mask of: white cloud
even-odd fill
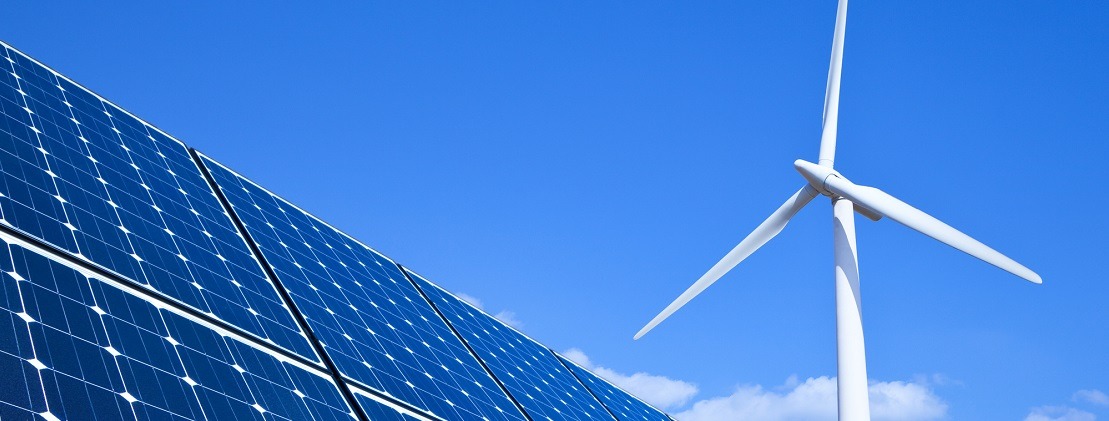
[[[587,355],[579,349],[573,348],[561,353],[566,357],[644,401],[661,409],[670,409],[684,406],[692,397],[698,393],[698,389],[694,384],[644,372],[638,372],[630,375],[624,374],[608,368],[594,365]]]
[[[1087,390],[1080,390],[1073,395],[1072,400],[1079,402],[1084,402],[1102,406],[1109,406],[1109,395],[1099,390],[1093,389],[1089,389]]]
[[[477,298],[467,294],[463,293],[458,293],[454,295],[458,296],[457,297],[479,309],[483,309],[483,303]]]
[[[1094,414],[1073,408],[1062,406],[1040,406],[1032,409],[1023,421],[1096,421],[1096,417]]]
[[[799,382],[796,377],[790,377],[782,387],[768,390],[759,385],[741,386],[731,395],[697,401],[689,410],[675,415],[677,419],[685,421],[744,419],[773,420],[835,420],[837,416],[837,388],[836,379],[823,376]],[[872,382],[869,387],[871,414],[874,420],[929,420],[944,419],[948,406],[928,387],[918,383],[894,381],[890,382]]]
[[[514,312],[507,310],[503,310],[493,316],[497,319],[514,328],[522,330],[524,325],[522,321],[519,320]],[[482,301],[477,298],[465,293],[456,293],[457,297],[479,309],[485,310]]]
[[[524,325],[522,321],[519,320],[514,312],[506,310],[504,310],[494,315],[494,317],[508,325],[518,329],[522,330]]]

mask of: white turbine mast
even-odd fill
[[[840,85],[848,0],[839,0],[824,106],[823,125],[818,163],[796,160],[793,165],[808,183],[795,193],[751,233],[635,335],[635,339],[639,339],[703,291],[746,258],[781,232],[793,216],[819,194],[832,198],[833,210],[836,305],[838,393],[838,414],[840,420],[870,420],[865,356],[861,317],[859,277],[853,212],[857,212],[875,221],[886,217],[1033,283],[1042,284],[1040,276],[1026,267],[933,217],[876,188],[857,185],[833,169],[838,121]]]

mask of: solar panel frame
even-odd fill
[[[593,420],[598,419],[615,420],[615,416],[598,400],[582,382],[559,361],[555,353],[541,343],[407,268],[403,268],[409,277],[440,312],[447,316],[448,321],[492,371],[495,377],[528,412],[529,417],[535,420]],[[518,365],[514,367],[519,374],[532,377],[524,381],[518,381],[515,373],[500,362],[495,353],[483,344],[474,342],[485,338],[463,324],[470,322],[458,312],[459,305],[472,320],[483,320],[489,322],[498,333],[516,337],[517,344],[532,348],[533,353],[526,355],[538,364],[545,364],[548,370],[541,372],[570,390],[563,389],[553,393],[564,393],[579,404],[586,404],[588,408],[571,404],[560,397],[554,396],[562,405],[555,404],[548,395],[535,398],[527,388],[534,388],[539,394],[546,395],[554,390],[554,385],[541,377],[534,381],[535,374]],[[518,358],[502,346],[497,347],[504,355]],[[532,367],[532,363],[523,357],[524,365]],[[484,334],[495,335],[487,329],[482,328]],[[540,388],[537,383],[542,383],[551,388]],[[516,349],[516,345],[508,343],[510,349]],[[562,409],[572,410],[565,414]],[[443,308],[447,304],[454,308]],[[494,339],[500,341],[503,337]]]
[[[3,227],[43,240],[57,249],[188,305],[228,321],[265,340],[310,359],[319,360],[294,318],[235,227],[182,142],[5,43],[0,42],[10,73],[0,73],[0,90],[10,85],[23,104],[0,94],[0,135],[12,140],[37,139],[38,149],[13,142],[0,152],[4,170],[19,172],[19,177],[4,171],[0,176],[0,221]],[[128,157],[130,176],[107,164]],[[121,185],[140,185],[146,198],[132,196]],[[121,149],[110,153],[103,148],[111,137]],[[34,185],[52,186],[53,194]],[[20,198],[4,196],[3,192],[19,194]],[[50,139],[49,151],[42,138]],[[176,256],[165,245],[175,248]],[[14,150],[24,151],[18,158]]]
[[[478,358],[471,353],[393,261],[379,252],[215,160],[198,152],[199,157],[253,241],[292,297],[297,311],[303,315],[348,383],[374,391],[378,397],[394,401],[424,415],[452,419],[488,418],[527,419],[511,399],[481,366]],[[399,311],[407,313],[429,330],[420,329],[405,316],[392,316],[388,309],[390,304]],[[359,292],[378,295],[382,304],[378,305],[369,295],[359,296]],[[469,406],[464,407],[450,399],[469,401]],[[471,383],[478,385],[477,391],[464,389]],[[279,230],[290,226],[295,236]],[[339,306],[320,305],[330,299]],[[371,306],[376,315],[365,313]],[[406,342],[404,338],[416,339],[416,343]],[[393,317],[393,325],[383,320]],[[330,236],[330,242],[318,236]],[[347,343],[363,346],[350,347]],[[451,381],[436,380],[445,377]]]

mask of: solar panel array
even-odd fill
[[[0,294],[0,419],[197,419],[526,420],[667,420],[665,415],[413,273],[379,253],[2,42],[0,80]]]

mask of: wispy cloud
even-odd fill
[[[1096,416],[1091,413],[1074,408],[1063,406],[1040,406],[1032,409],[1030,413],[1025,417],[1024,421],[1096,421]]]
[[[1072,400],[1079,402],[1083,402],[1101,406],[1109,406],[1109,395],[1099,390],[1093,389],[1087,389],[1085,390],[1080,390],[1073,395]]]
[[[459,298],[468,303],[480,309],[484,308],[482,301],[477,298],[465,293],[456,293],[455,295]]]
[[[522,330],[524,326],[523,322],[519,320],[514,312],[507,310],[503,310],[492,316],[508,325],[518,329]],[[475,297],[465,293],[457,293],[456,296],[466,302],[480,309],[485,310],[484,306],[481,300]]]
[[[1093,421],[1097,419],[1096,415],[1090,412],[1080,409],[1065,405],[1045,405],[1032,408],[1024,420],[1027,421]],[[1109,395],[1097,389],[1084,389],[1078,391],[1073,394],[1071,400],[1076,403],[1085,404],[1102,407],[1109,407]]]
[[[523,322],[519,320],[514,312],[508,310],[504,310],[497,313],[494,317],[503,322],[509,325],[518,329],[522,330],[524,326]]]
[[[669,409],[680,408],[690,401],[692,397],[698,393],[698,389],[696,385],[684,381],[671,379],[667,377],[641,372],[628,375],[611,369],[594,364],[586,354],[579,349],[573,348],[561,353],[567,358],[588,369],[599,376],[625,390],[648,403],[662,409]]]
[[[738,419],[779,420],[835,420],[837,416],[837,389],[836,378],[823,377],[809,378],[802,382],[791,376],[783,386],[769,390],[759,385],[741,386],[731,395],[706,399],[694,403],[691,408],[674,416],[683,421]],[[945,418],[948,405],[927,386],[919,383],[895,381],[891,382],[872,382],[869,387],[871,414],[874,420],[935,420]]]

